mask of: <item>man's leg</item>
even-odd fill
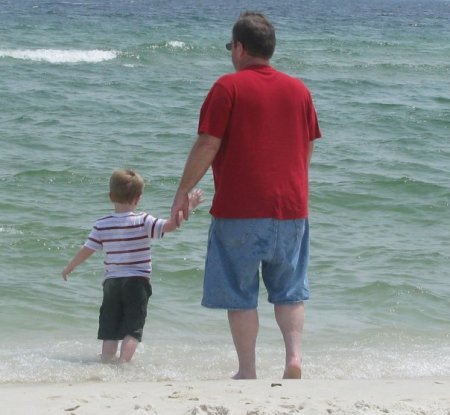
[[[291,305],[275,305],[274,308],[276,320],[279,327],[282,333],[285,345],[286,355],[285,369],[284,371],[283,378],[288,379],[301,379],[301,356],[300,351],[304,321],[304,304],[302,302]]]
[[[235,379],[256,379],[256,373],[255,352],[257,333],[258,335],[259,323],[258,314],[256,309],[250,310],[229,310],[228,313],[229,325],[238,357],[239,366],[238,371],[233,377]]]
[[[129,362],[132,358],[136,350],[137,346],[139,342],[137,339],[129,335],[127,335],[122,341],[119,360],[120,363]]]
[[[101,359],[103,363],[110,363],[115,358],[118,347],[118,341],[114,340],[104,340],[103,342]]]

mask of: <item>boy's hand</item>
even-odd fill
[[[83,246],[76,255],[66,266],[62,272],[62,276],[65,281],[67,281],[68,276],[76,267],[82,263],[92,255],[95,251],[92,249],[85,246]]]
[[[198,205],[204,201],[203,196],[203,191],[200,189],[194,189],[192,193],[190,194],[189,195],[189,211],[191,211],[195,209]]]
[[[69,275],[71,271],[67,266],[62,272],[62,276],[65,281],[67,281],[68,275]]]

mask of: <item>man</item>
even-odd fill
[[[239,17],[232,30],[232,42],[226,45],[231,52],[235,73],[222,76],[212,87],[201,109],[197,139],[189,155],[172,207],[173,218],[177,221],[179,210],[188,220],[188,194],[212,164],[215,188],[211,211],[212,219],[210,228],[205,271],[202,306],[227,309],[230,328],[240,364],[234,379],[256,379],[255,348],[259,325],[257,307],[260,268],[270,303],[274,304],[275,317],[283,336],[286,352],[283,378],[301,378],[301,359],[300,350],[304,319],[304,300],[309,298],[307,271],[309,244],[308,215],[308,170],[313,148],[313,140],[321,136],[316,114],[309,91],[302,82],[272,68],[269,63],[275,47],[275,34],[273,26],[261,13],[246,12]]]

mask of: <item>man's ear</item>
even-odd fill
[[[238,55],[239,56],[241,57],[245,51],[243,44],[239,41],[238,40],[235,44],[235,48]]]

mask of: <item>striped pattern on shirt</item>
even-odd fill
[[[151,248],[150,239],[158,239],[164,236],[163,230],[166,220],[155,218],[149,214],[143,213],[125,212],[127,213],[115,213],[109,216],[98,219],[90,233],[85,246],[96,251],[103,250],[105,257],[105,279],[109,278],[130,277],[141,277],[150,278],[152,269]]]

